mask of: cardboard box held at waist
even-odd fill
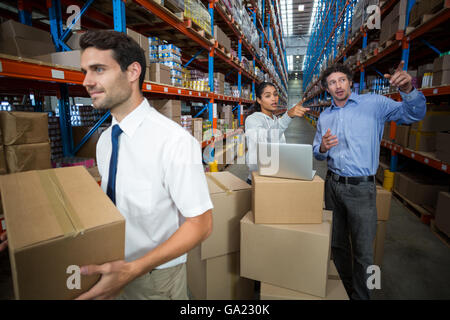
[[[90,175],[82,166],[16,173],[0,177],[1,197],[6,221],[14,291],[16,299],[73,299],[93,286],[98,280],[100,276],[79,276],[79,267],[92,264],[100,264],[124,258],[125,228],[125,221],[114,205]]]

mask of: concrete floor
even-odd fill
[[[420,222],[419,218],[402,205],[397,199],[393,197],[390,214],[390,218],[387,222],[387,230],[384,248],[384,255],[381,270],[381,289],[373,291],[372,298],[377,300],[382,299],[390,300],[395,299],[450,299],[450,248],[443,243],[431,232],[430,227]],[[285,134],[288,143],[297,143],[312,144],[316,129],[304,119],[295,119],[291,123]],[[226,169],[245,181],[249,170],[243,165],[231,165]],[[326,176],[327,166],[326,161],[318,161],[314,159],[313,167],[322,178]]]
[[[387,225],[387,232],[384,250],[384,257],[381,269],[382,274],[381,281],[381,289],[373,291],[373,299],[450,299],[450,248],[441,242],[430,230],[429,226],[422,224],[419,219],[393,197],[390,215]],[[304,119],[294,119],[286,132],[287,143],[307,143],[312,144],[315,132],[314,128]],[[13,299],[11,274],[7,252],[0,252],[0,299]],[[248,168],[244,165],[232,165],[226,169],[245,181],[248,175]],[[314,168],[322,178],[326,177],[327,163],[314,160]]]

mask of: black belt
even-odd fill
[[[330,178],[337,182],[348,184],[357,185],[361,182],[371,182],[375,181],[374,176],[368,176],[350,177],[340,176],[336,174],[329,170],[328,170],[327,174],[327,178],[331,177]]]

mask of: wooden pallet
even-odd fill
[[[419,218],[422,223],[429,225],[431,220],[433,217],[433,210],[430,208],[426,208],[415,203],[408,199],[403,195],[398,192],[398,191],[394,189],[393,188],[392,193],[405,207],[409,209],[408,211],[410,212],[415,216]]]
[[[231,58],[231,52],[217,41],[215,43],[215,47],[220,50],[223,51],[224,54],[229,58]]]
[[[191,29],[197,33],[201,36],[206,39],[213,44],[215,44],[215,40],[213,36],[211,34],[204,30],[198,25],[193,21],[190,19],[185,18],[184,21],[187,28]]]
[[[446,234],[439,230],[440,229],[436,226],[435,221],[433,218],[430,222],[430,228],[433,234],[445,244],[446,246],[450,247],[450,236],[449,238]]]

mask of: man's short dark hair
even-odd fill
[[[144,51],[137,42],[124,33],[110,30],[98,30],[96,31],[87,31],[80,39],[80,46],[82,50],[91,47],[101,50],[107,50],[111,49],[113,52],[113,57],[117,62],[123,72],[127,70],[128,66],[134,62],[138,62],[141,66],[141,72],[139,80],[139,87],[141,91],[145,77],[146,69],[146,60]]]
[[[346,66],[342,64],[338,63],[337,63],[329,67],[322,73],[322,77],[321,82],[323,88],[327,89],[328,87],[327,81],[327,77],[333,73],[338,72],[340,72],[346,74],[347,78],[348,78],[349,82],[353,80],[353,75],[350,69]]]

